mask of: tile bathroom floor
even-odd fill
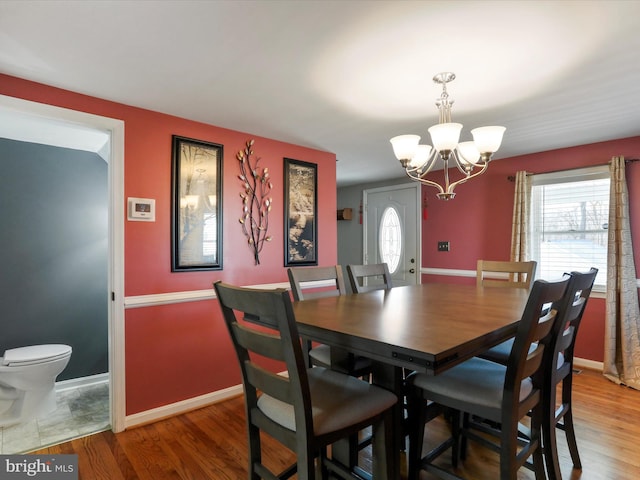
[[[56,410],[37,419],[22,424],[0,428],[0,454],[7,454],[23,453],[108,429],[110,428],[109,402],[109,391],[108,382],[107,382],[60,391],[56,393],[57,406]]]

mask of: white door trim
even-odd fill
[[[124,431],[126,408],[124,346],[124,176],[124,122],[120,120],[35,102],[8,96],[0,95],[0,108],[6,111],[37,116],[42,119],[50,119],[57,122],[61,121],[110,133],[111,142],[108,163],[109,215],[109,255],[108,284],[113,300],[109,302],[108,322],[109,336],[109,355],[111,422],[113,432]]]
[[[367,238],[367,216],[366,214],[368,202],[368,195],[372,194],[401,189],[409,189],[413,188],[415,190],[416,208],[416,269],[418,270],[417,283],[421,284],[421,276],[420,272],[422,264],[421,257],[422,248],[421,233],[422,229],[421,218],[421,184],[414,182],[408,183],[398,184],[381,187],[367,189],[363,190],[363,210],[365,213],[363,216],[363,262],[365,264],[368,251]]]

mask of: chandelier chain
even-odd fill
[[[446,86],[449,80],[438,80],[434,76],[434,82],[442,84],[442,92],[440,96],[436,101],[436,105],[439,111],[439,123],[451,123],[451,108],[455,100],[449,98]]]

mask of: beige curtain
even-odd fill
[[[629,221],[628,193],[625,176],[625,164],[624,157],[614,157],[610,165],[611,179],[608,233],[608,251],[604,367],[603,375],[613,381],[640,390],[640,311]]]
[[[524,261],[528,260],[528,241],[530,201],[531,191],[531,183],[530,178],[526,171],[520,171],[516,173],[515,182],[515,190],[513,211],[510,261]]]

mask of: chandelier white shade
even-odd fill
[[[433,81],[442,85],[442,93],[436,104],[439,110],[439,123],[428,128],[433,146],[420,144],[420,135],[408,134],[394,137],[390,140],[395,155],[409,177],[426,185],[439,189],[438,198],[448,200],[455,197],[454,189],[457,185],[481,174],[486,170],[493,154],[499,149],[505,129],[500,126],[489,126],[476,128],[470,131],[474,141],[459,142],[463,125],[451,122],[451,108],[453,101],[448,96],[446,85],[456,78],[454,73],[445,72],[435,75]],[[444,167],[444,183],[440,184],[432,180],[426,178],[437,163],[438,157],[442,160]],[[452,183],[449,177],[449,162],[450,158],[463,176]]]
[[[433,126],[428,129],[428,131],[431,136],[433,144],[435,150],[439,151],[455,149],[459,141],[460,133],[462,129],[463,125],[458,123],[442,123]]]

